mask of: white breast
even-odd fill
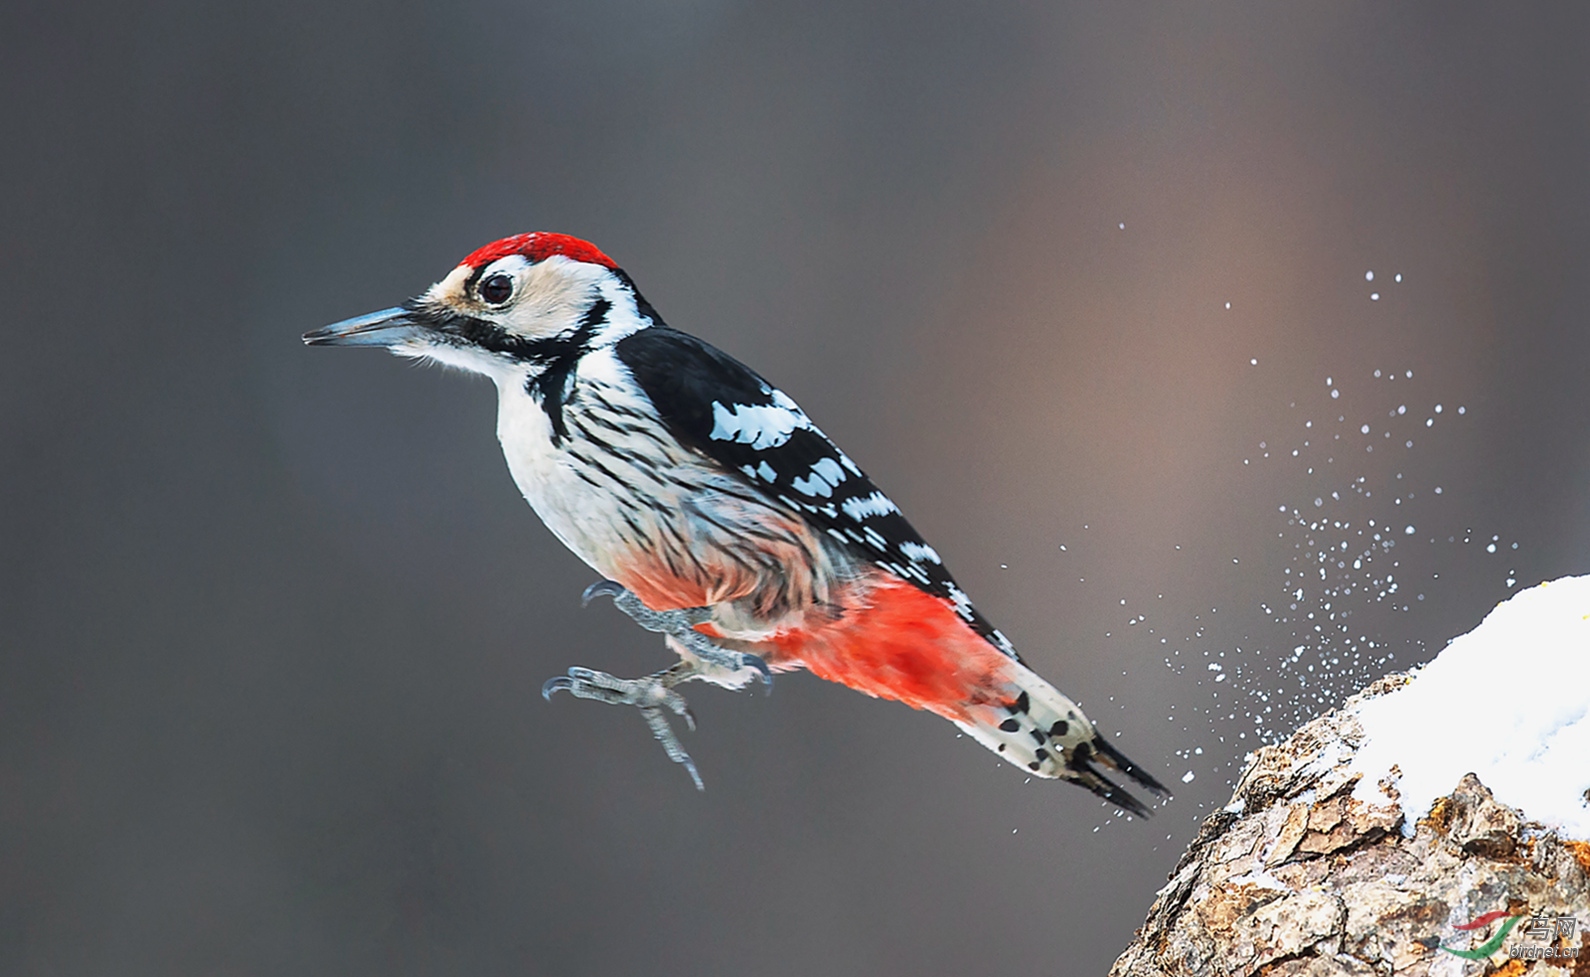
[[[573,522],[570,517],[571,473],[560,449],[553,445],[550,421],[542,407],[522,387],[506,382],[499,385],[499,406],[497,432],[509,470],[522,495],[558,538],[583,557],[582,547],[576,545]]]
[[[639,566],[666,573],[698,592],[747,595],[739,611],[724,606],[722,623],[735,633],[757,631],[823,602],[847,569],[833,561],[841,555],[792,510],[782,509],[702,455],[679,444],[658,417],[653,406],[610,351],[598,349],[581,358],[562,416],[567,436],[554,442],[552,423],[543,406],[525,392],[523,379],[500,379],[498,433],[511,474],[527,501],[550,529],[573,552],[608,579],[624,579]]]
[[[630,550],[655,533],[657,520],[679,517],[684,497],[694,494],[708,475],[693,455],[673,443],[643,393],[628,382],[614,356],[605,349],[583,356],[576,372],[576,383],[562,415],[568,436],[555,443],[551,421],[542,405],[525,392],[524,382],[506,378],[499,382],[498,436],[511,473],[522,494],[552,532],[578,556],[608,577],[615,576]]]

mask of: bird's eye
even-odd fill
[[[510,275],[499,273],[489,277],[480,285],[479,292],[481,299],[490,304],[496,305],[504,303],[511,296],[513,289],[513,281]]]

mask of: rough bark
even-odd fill
[[[1341,708],[1307,724],[1284,743],[1259,749],[1250,759],[1227,808],[1210,815],[1152,906],[1145,924],[1111,970],[1111,977],[1203,977],[1324,977],[1328,975],[1513,975],[1590,977],[1590,843],[1561,839],[1495,799],[1473,775],[1465,776],[1406,836],[1400,807],[1365,804],[1351,797],[1359,776],[1348,769],[1363,736],[1353,705],[1401,686],[1408,676],[1398,674],[1376,682]],[[1440,948],[1479,949],[1507,923],[1503,918],[1465,932],[1457,927],[1498,909],[1520,917],[1496,954],[1472,961]],[[1550,940],[1527,937],[1538,913],[1551,918],[1575,917],[1575,934]],[[1510,958],[1508,951],[1550,945],[1560,956],[1550,960]]]

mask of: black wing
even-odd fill
[[[950,601],[964,621],[1000,651],[1020,661],[1011,643],[982,617],[943,565],[939,556],[865,474],[815,426],[794,401],[743,364],[701,340],[667,327],[650,327],[627,336],[614,346],[615,353],[640,385],[675,438],[707,456],[775,504],[799,512],[856,557],[872,563],[929,594]]]

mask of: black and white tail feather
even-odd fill
[[[1011,702],[1001,707],[985,707],[977,722],[956,724],[983,745],[1040,777],[1063,779],[1077,784],[1132,815],[1148,818],[1152,811],[1132,794],[1102,774],[1099,767],[1117,771],[1162,800],[1171,797],[1170,790],[1110,744],[1075,703],[1039,675],[1022,665],[1018,665],[1016,680],[1019,691]]]

